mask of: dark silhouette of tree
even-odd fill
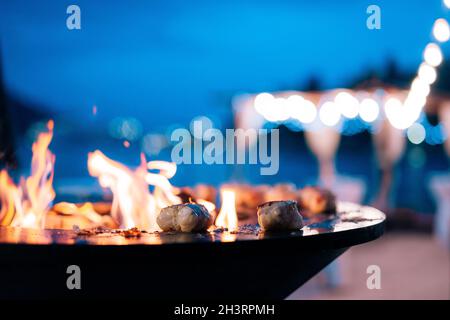
[[[321,88],[321,83],[318,77],[314,75],[313,74],[306,82],[306,83],[302,89],[304,90],[302,91],[319,91]]]
[[[387,83],[393,84],[399,81],[401,78],[400,72],[396,62],[392,57],[388,57],[386,60],[385,70],[383,79],[382,80]]]

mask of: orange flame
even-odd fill
[[[219,213],[216,219],[215,224],[217,227],[221,227],[226,228],[230,231],[235,231],[238,227],[238,219],[236,210],[235,201],[236,195],[234,191],[229,189],[223,189],[221,191],[222,205]]]
[[[55,157],[48,148],[53,136],[54,123],[51,119],[47,124],[48,132],[39,133],[37,140],[32,146],[32,155],[31,172],[29,177],[25,179],[21,179],[19,185],[15,185],[6,170],[0,171],[0,202],[1,206],[0,215],[0,224],[5,225],[35,228],[43,228],[45,224],[45,217],[55,197],[55,193],[53,187],[52,188]]]
[[[91,176],[97,177],[101,186],[110,189],[113,195],[113,199],[111,207],[111,217],[117,221],[122,228],[129,228],[136,227],[150,231],[160,230],[156,222],[156,218],[162,208],[172,205],[181,203],[181,198],[177,196],[179,189],[172,186],[169,180],[175,175],[177,168],[174,163],[162,161],[153,161],[147,162],[143,154],[141,156],[141,163],[135,170],[107,157],[101,151],[97,150],[88,154],[88,169]],[[52,186],[53,181],[55,157],[48,149],[52,139],[54,125],[53,121],[49,121],[47,125],[48,131],[39,134],[37,140],[32,146],[32,153],[31,172],[29,177],[20,179],[20,183],[16,185],[6,170],[0,170],[0,225],[7,226],[38,228],[45,228],[47,214],[50,210],[55,196],[55,192]],[[96,224],[104,224],[105,219],[97,213],[90,202],[80,207],[69,203],[60,203],[57,210],[64,215],[81,214]],[[195,199],[198,203],[203,204],[211,213],[216,209],[214,204],[202,199]],[[228,228],[233,230],[233,224]],[[225,220],[230,221],[231,217]]]
[[[171,205],[181,203],[181,199],[175,195],[174,188],[168,180],[176,173],[176,165],[172,163],[161,161],[153,161],[146,163],[145,157],[141,155],[141,163],[139,167],[133,170],[122,164],[106,157],[101,151],[97,150],[88,154],[88,166],[89,172],[92,176],[97,177],[101,186],[110,189],[113,195],[112,210],[111,214],[120,224],[124,228],[128,228],[137,227],[151,231],[155,231],[160,230],[156,222],[156,218],[162,208]],[[147,170],[159,170],[159,173],[152,173]],[[153,193],[150,192],[149,185],[154,186]]]

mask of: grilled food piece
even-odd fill
[[[303,227],[303,220],[298,210],[297,202],[292,200],[287,200],[285,201],[275,201],[267,202],[259,206],[257,211],[258,217],[258,222],[262,229],[266,231],[273,230],[281,231],[282,230],[292,230],[299,229]]]
[[[206,231],[212,224],[212,217],[208,211],[203,205],[192,203],[173,205],[162,209],[157,218],[157,223],[163,231],[196,232]]]
[[[216,189],[212,186],[203,184],[199,184],[194,187],[182,187],[178,189],[177,197],[180,197],[183,202],[191,202],[191,200],[195,202],[200,199],[210,202],[214,203],[216,198]]]
[[[331,191],[318,187],[305,187],[299,191],[299,207],[305,215],[305,216],[310,217],[316,214],[323,213],[334,213],[336,210],[336,200],[335,196]]]
[[[295,185],[290,183],[280,183],[275,185],[265,192],[265,201],[268,202],[272,201],[291,200],[296,200],[297,196],[297,189]]]

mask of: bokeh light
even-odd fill
[[[424,51],[424,59],[426,63],[434,67],[435,67],[439,66],[442,62],[443,58],[442,53],[439,47],[439,46],[434,43],[429,43],[426,47]]]
[[[445,6],[449,9],[450,9],[450,0],[444,0],[443,2]]]
[[[397,129],[402,130],[406,129],[416,120],[414,116],[408,108],[404,108],[402,102],[398,98],[392,97],[385,102],[384,109],[386,116],[393,127]]]
[[[122,139],[130,141],[134,141],[141,137],[142,133],[142,124],[138,119],[130,117],[128,118],[121,117],[117,117],[112,120],[109,125],[109,132],[111,136],[117,139]]]
[[[435,82],[435,81],[437,77],[437,73],[434,67],[431,66],[426,63],[422,63],[419,68],[418,72],[418,76],[421,80],[430,85]]]
[[[287,99],[281,97],[277,97],[276,99],[275,97],[275,102],[274,106],[271,110],[269,117],[274,120],[270,120],[273,121],[278,121],[280,122],[285,121],[290,118],[289,110],[289,106],[287,102]]]
[[[354,96],[347,92],[341,92],[336,95],[336,96],[334,100],[336,106],[342,115],[347,118],[351,119],[355,118],[358,114],[359,108],[359,102]]]
[[[374,121],[378,118],[379,112],[379,106],[377,102],[373,99],[369,98],[364,98],[360,104],[359,112],[359,116],[360,116],[362,120],[369,123]]]
[[[317,115],[317,111],[315,105],[311,101],[307,100],[302,97],[298,95],[291,95],[287,100],[289,111],[291,118],[295,119],[303,123],[307,124],[312,123],[315,119]]]
[[[340,112],[335,104],[331,101],[327,101],[320,107],[319,112],[319,117],[323,124],[327,126],[335,126],[339,121],[341,116]]]
[[[424,126],[423,126],[419,123],[414,123],[408,128],[407,132],[407,136],[409,141],[414,144],[419,144],[425,140],[426,136],[426,132]]]
[[[290,117],[290,112],[292,108],[292,104],[288,103],[286,98],[280,97],[275,97],[269,93],[261,93],[256,96],[254,100],[254,107],[256,111],[264,117],[267,121],[274,122],[282,122],[288,120]]]
[[[445,42],[449,40],[450,36],[450,30],[448,22],[445,19],[441,18],[435,21],[433,28],[433,34],[436,40],[440,42]]]
[[[146,134],[142,139],[142,151],[149,156],[153,156],[158,155],[161,151],[163,149],[168,146],[168,142],[165,136],[166,135],[160,134],[152,133],[150,134]]]
[[[199,116],[194,118],[193,118],[191,122],[190,123],[190,130],[193,136],[197,139],[201,139],[203,138],[203,134],[205,131],[214,127],[214,125],[211,119],[205,116]],[[199,126],[197,125],[201,124],[201,130],[195,130],[195,125]]]
[[[424,117],[421,123],[424,127],[426,132],[426,135],[425,142],[431,145],[438,145],[444,143],[447,138],[447,133],[442,123],[439,123],[436,125],[431,124],[428,120],[427,117]]]
[[[254,107],[256,111],[260,114],[265,117],[265,115],[268,111],[273,106],[275,98],[272,94],[264,92],[257,95],[254,100]]]
[[[412,94],[416,94],[423,97],[427,97],[429,95],[430,91],[430,87],[428,83],[423,80],[419,77],[416,77],[413,81],[411,85],[411,88]]]

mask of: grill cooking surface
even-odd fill
[[[170,299],[202,298],[206,299],[239,298],[283,299],[344,252],[351,246],[374,240],[383,234],[385,217],[383,213],[372,208],[340,203],[337,215],[316,217],[306,222],[304,229],[294,232],[264,233],[255,225],[241,227],[239,232],[231,233],[218,230],[202,234],[174,233],[145,233],[133,238],[139,232],[128,232],[119,234],[105,233],[81,236],[72,230],[39,230],[15,228],[0,228],[0,273],[4,277],[0,289],[0,298],[56,298],[60,299],[89,298]],[[67,267],[74,264],[82,267],[83,290],[66,290]],[[199,280],[206,279],[207,283],[213,279],[221,279],[212,285],[199,285]]]
[[[187,233],[161,232],[151,233],[143,232],[137,235],[124,232],[103,230],[86,234],[70,230],[42,230],[6,227],[0,228],[0,244],[64,244],[97,245],[150,245],[173,244],[206,243],[232,243],[245,241],[266,240],[295,239],[305,241],[322,236],[326,238],[333,235],[338,237],[359,230],[368,230],[372,227],[383,224],[386,215],[376,209],[369,207],[364,207],[353,204],[340,202],[338,206],[338,213],[333,215],[321,215],[305,220],[305,227],[298,231],[270,233],[261,231],[257,225],[249,225],[241,226],[237,232],[229,232],[219,229],[204,233]]]

